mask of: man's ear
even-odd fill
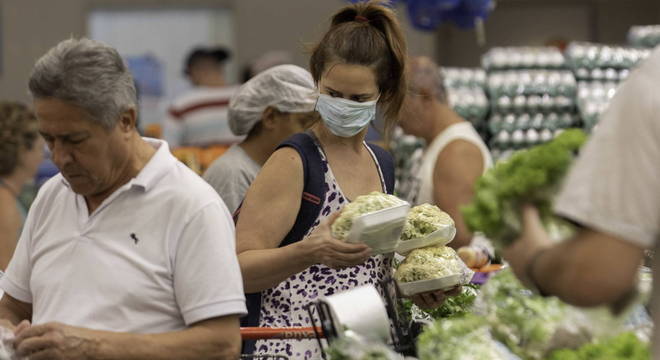
[[[429,89],[427,88],[421,88],[416,91],[418,91],[418,95],[421,96],[422,100],[425,101],[429,101],[434,99],[435,97],[435,93]]]
[[[132,107],[122,112],[119,120],[118,125],[123,133],[132,133],[136,129],[137,117],[137,112],[135,108]]]

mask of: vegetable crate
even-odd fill
[[[242,327],[240,331],[243,340],[305,339],[316,339],[322,350],[341,334],[340,326],[334,322],[330,309],[326,303],[315,301],[306,306],[312,321],[312,327],[267,328],[261,327]],[[380,282],[385,293],[386,307],[388,315],[393,325],[391,329],[394,350],[405,355],[414,355],[415,349],[414,337],[420,330],[410,318],[399,300],[400,296],[395,282],[391,277]],[[287,360],[287,356],[277,355],[246,355],[241,356],[242,359],[269,360]],[[325,352],[321,352],[323,359],[327,358]]]

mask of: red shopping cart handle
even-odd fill
[[[324,337],[322,329],[319,327],[301,327],[279,328],[249,327],[241,327],[240,330],[241,335],[244,340],[280,339],[313,339],[317,338],[317,333],[320,338]]]

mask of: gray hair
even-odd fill
[[[29,80],[29,91],[35,99],[44,98],[54,98],[81,107],[91,115],[92,119],[108,130],[113,128],[122,112],[128,109],[137,107],[137,99],[135,86],[131,73],[117,51],[113,48],[103,43],[85,38],[64,40],[50,50],[36,62]]]
[[[410,87],[416,90],[425,90],[431,94],[440,102],[444,104],[448,103],[447,91],[444,83],[444,79],[438,65],[428,57],[415,57],[410,59],[409,72],[410,76],[409,77]]]

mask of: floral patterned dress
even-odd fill
[[[292,276],[275,287],[262,292],[261,297],[260,327],[308,327],[313,325],[305,306],[320,297],[330,295],[368,284],[374,284],[380,293],[384,294],[379,282],[391,274],[391,257],[380,255],[369,257],[364,264],[339,270],[333,269],[321,264],[312,266],[303,271]],[[285,355],[291,359],[320,359],[322,355],[322,350],[315,339],[305,340],[257,340],[255,354]],[[341,210],[348,200],[342,193],[328,164],[326,156],[317,141],[317,147],[321,155],[325,177],[326,190],[324,207],[313,226],[308,232],[307,236],[326,218],[335,212]],[[364,145],[370,153],[377,166],[383,191],[385,191],[384,179],[376,157],[366,144]]]

